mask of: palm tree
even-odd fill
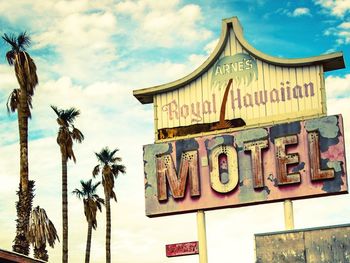
[[[49,219],[46,214],[45,210],[38,206],[34,208],[31,214],[27,236],[29,242],[33,244],[34,248],[34,257],[41,260],[48,261],[49,257],[46,248],[46,242],[53,248],[55,243],[56,238],[59,242],[59,238],[57,232],[53,224]]]
[[[32,107],[31,100],[34,93],[35,86],[38,84],[38,78],[36,72],[36,66],[33,60],[26,51],[26,48],[30,46],[30,37],[24,32],[16,36],[12,34],[9,35],[5,34],[2,37],[5,42],[11,46],[11,50],[6,53],[6,58],[9,64],[14,66],[16,78],[19,84],[19,88],[13,90],[9,97],[7,105],[9,111],[16,112],[17,110],[19,131],[20,151],[20,181],[18,194],[19,198],[16,206],[17,210],[16,229],[16,236],[14,240],[13,251],[27,255],[29,254],[29,244],[26,238],[26,231],[28,227],[30,213],[32,206],[34,183],[29,181],[28,162],[28,120],[31,116],[30,108]]]
[[[105,199],[106,213],[106,263],[110,263],[111,261],[110,247],[111,239],[111,222],[110,203],[110,199],[114,198],[115,201],[117,201],[116,196],[113,190],[114,186],[114,179],[121,173],[125,173],[126,169],[124,165],[118,163],[123,160],[115,154],[120,150],[116,149],[111,152],[107,146],[100,151],[100,153],[95,153],[98,160],[99,164],[94,167],[93,172],[93,176],[95,177],[101,172],[102,180],[102,184],[104,188]]]
[[[76,188],[72,193],[76,195],[79,199],[83,198],[84,207],[84,211],[88,225],[88,230],[86,248],[85,259],[85,263],[89,263],[90,259],[90,250],[91,246],[92,228],[96,229],[97,225],[96,214],[98,208],[101,213],[102,209],[101,204],[104,204],[104,200],[96,194],[96,190],[100,183],[92,184],[92,179],[85,182],[82,180],[80,181],[81,185],[81,190]]]
[[[83,141],[84,137],[82,133],[73,125],[75,119],[80,115],[80,111],[72,107],[72,108],[66,110],[62,109],[59,109],[55,106],[51,106],[51,107],[57,115],[57,122],[59,126],[59,129],[57,138],[57,142],[60,147],[62,164],[62,226],[63,234],[62,257],[62,262],[67,263],[68,261],[68,208],[67,185],[67,165],[68,159],[73,159],[74,163],[76,160],[73,150],[73,140],[74,140],[80,143]]]

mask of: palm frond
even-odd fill
[[[54,247],[55,242],[56,238],[59,242],[59,238],[57,232],[53,224],[49,219],[44,209],[39,207],[34,208],[30,216],[29,226],[27,234],[27,237],[30,243],[34,244],[34,247],[38,248],[49,243],[50,247]]]
[[[80,115],[80,111],[76,109],[73,106],[72,108],[65,110],[63,110],[60,117],[69,123],[72,124],[76,118],[77,117]]]
[[[76,190],[75,188],[72,192],[72,194],[76,195],[80,200],[84,195],[84,193],[80,190],[76,188]]]
[[[24,68],[27,84],[27,89],[28,95],[32,96],[34,93],[35,86],[38,84],[38,78],[36,72],[36,66],[33,60],[27,52],[24,51],[19,54],[22,55],[23,53],[24,61]]]
[[[120,175],[118,174],[121,173],[125,174],[126,172],[126,167],[124,165],[114,164],[112,166],[112,172],[114,176]]]
[[[80,143],[84,140],[84,136],[80,130],[76,128],[72,125],[73,129],[71,133],[72,138],[76,141]]]
[[[12,66],[14,63],[15,56],[15,52],[12,50],[8,51],[6,54],[6,58],[8,62],[8,64]]]
[[[100,153],[96,153],[95,151],[95,154],[97,158],[100,163],[104,163],[103,158],[103,157]]]
[[[67,151],[67,155],[68,159],[73,159],[74,163],[76,163],[76,158],[73,150],[72,145],[70,145],[66,147]]]
[[[15,112],[17,110],[19,103],[20,89],[14,89],[10,94],[7,101],[6,105],[7,107],[7,111],[10,112]]]
[[[96,165],[93,170],[92,174],[94,178],[97,176],[100,171],[100,165]]]
[[[96,176],[100,171],[101,164],[103,166],[101,173],[102,175],[102,184],[104,188],[106,198],[111,199],[117,200],[115,192],[113,191],[114,185],[114,179],[117,178],[118,174],[126,172],[126,167],[123,165],[118,163],[123,159],[114,155],[120,150],[117,148],[111,151],[108,147],[104,147],[100,152],[95,154],[100,165],[98,165],[94,168],[93,175]]]
[[[101,183],[102,182],[97,182],[97,183],[92,185],[92,192],[95,193],[97,188]]]
[[[91,222],[94,229],[96,229],[97,225],[96,216],[97,209],[102,210],[101,204],[104,204],[104,200],[101,198],[95,193],[97,188],[100,183],[101,182],[99,182],[95,184],[92,183],[92,179],[91,179],[87,181],[80,180],[81,188],[80,190],[76,189],[72,192],[79,192],[81,195],[77,197],[83,197],[84,209],[84,213],[86,218],[88,222]]]
[[[111,160],[112,163],[121,162],[122,160],[122,158],[120,157],[113,157]]]
[[[51,105],[50,106],[54,111],[59,118],[60,112],[61,110],[58,109],[57,106]]]
[[[13,51],[17,51],[18,53],[19,49],[19,48],[17,44],[16,37],[15,35],[11,33],[12,34],[8,35],[5,33],[4,34],[2,37],[5,42],[11,45]]]
[[[102,211],[102,209],[101,202],[96,202],[97,208],[98,208],[101,213]]]
[[[109,153],[110,157],[111,160],[116,157],[113,156],[120,150],[117,148],[113,150]]]
[[[73,107],[72,107],[69,109],[60,109],[55,106],[51,105],[51,107],[54,111],[58,117],[59,118],[63,121],[67,123],[71,124],[74,122],[75,118],[79,116],[80,115],[80,111],[77,109]]]
[[[20,33],[17,38],[17,44],[20,49],[25,50],[25,48],[30,46],[31,42],[31,40],[29,36],[26,32],[25,30],[24,32]]]
[[[112,173],[111,174],[111,169],[109,166],[105,166],[104,169],[105,170],[101,173],[103,174],[102,179],[102,184],[104,187],[106,195],[106,198],[110,198],[110,199],[114,198],[116,201],[116,196],[113,190],[114,186],[114,177]]]
[[[96,156],[99,162],[106,165],[110,163],[113,163],[120,160],[121,161],[120,157],[113,156],[120,150],[117,148],[111,151],[108,147],[104,147],[99,153],[95,153]]]

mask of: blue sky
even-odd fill
[[[112,258],[117,262],[180,262],[179,259],[166,259],[164,244],[196,240],[196,223],[194,214],[183,215],[153,219],[146,218],[144,212],[142,145],[153,143],[153,105],[141,105],[132,95],[132,90],[166,83],[185,76],[202,64],[214,48],[220,35],[222,19],[234,16],[238,17],[244,30],[244,36],[255,48],[270,55],[288,58],[313,56],[336,51],[343,51],[346,65],[349,65],[350,23],[350,1],[315,0],[311,1],[259,1],[169,0],[165,1],[143,0],[114,1],[110,0],[42,1],[17,0],[0,2],[0,33],[16,33],[25,30],[32,36],[32,46],[28,50],[37,65],[40,84],[37,88],[33,100],[33,116],[29,125],[29,139],[30,177],[36,181],[36,194],[34,205],[40,205],[45,209],[61,234],[60,155],[56,140],[57,126],[54,112],[48,107],[52,104],[62,108],[74,106],[80,109],[82,113],[75,125],[84,132],[86,139],[81,145],[75,145],[77,164],[69,163],[69,192],[79,186],[79,181],[89,179],[96,162],[94,154],[105,146],[118,147],[128,174],[117,179],[116,189],[119,203],[112,203]],[[242,208],[219,210],[207,212],[207,222],[209,257],[210,262],[231,262],[233,256],[240,262],[254,262],[253,233],[283,230],[283,208],[281,203]],[[6,64],[5,54],[9,47],[0,43],[0,102],[3,106],[0,117],[0,177],[3,182],[0,186],[0,247],[10,250],[15,230],[15,193],[19,181],[18,132],[16,116],[7,114],[5,105],[9,93],[18,85],[12,68]],[[341,196],[294,201],[296,228],[347,223],[350,216],[349,196]],[[326,73],[328,114],[342,113],[344,117],[346,145],[349,150],[349,139],[350,67]],[[81,202],[71,195],[69,200],[70,224],[70,262],[81,262],[84,256],[86,223]],[[104,262],[104,213],[98,216],[98,229],[93,234],[93,262]],[[49,251],[52,262],[60,262],[61,244]],[[197,256],[180,258],[181,262],[198,262]],[[181,232],[176,226],[186,226]]]

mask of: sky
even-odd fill
[[[198,262],[198,256],[189,256],[178,258],[166,258],[165,253],[165,244],[197,240],[196,213],[155,218],[145,217],[143,159],[142,146],[154,142],[152,104],[142,105],[132,94],[132,90],[163,84],[184,77],[201,65],[214,49],[220,35],[222,19],[237,16],[244,30],[244,35],[248,42],[257,49],[269,55],[286,58],[309,57],[343,50],[346,65],[350,64],[350,0],[337,1],[325,0],[300,1],[244,0],[237,1],[191,0],[124,0],[120,1],[106,0],[39,1],[17,0],[0,2],[0,34],[27,31],[32,39],[32,44],[28,51],[36,63],[39,80],[33,99],[32,118],[29,122],[29,162],[30,178],[36,182],[34,206],[40,205],[45,210],[61,236],[61,156],[56,140],[58,128],[55,114],[49,106],[54,104],[60,108],[76,107],[82,112],[75,126],[85,134],[84,143],[73,145],[77,161],[68,163],[68,193],[81,186],[79,180],[89,180],[97,160],[94,153],[106,146],[119,149],[118,153],[127,169],[127,174],[118,176],[115,189],[119,201],[112,203],[112,262],[135,263]],[[283,203],[206,211],[208,252],[209,262],[254,262],[254,234],[284,230]],[[17,116],[6,112],[6,101],[11,91],[18,87],[13,68],[6,63],[5,55],[9,48],[6,44],[0,43],[0,149],[0,248],[10,250],[15,234],[15,205],[19,179],[19,150]],[[295,228],[302,228],[349,223],[350,213],[350,195],[336,196],[294,201]],[[350,153],[350,66],[346,68],[326,73],[326,83],[328,115],[342,113],[344,119],[346,147]],[[82,262],[84,258],[87,228],[82,201],[69,193],[69,262]],[[93,233],[91,262],[105,262],[105,211],[97,215],[98,227]],[[61,262],[61,243],[57,243],[54,249],[49,249],[50,262]],[[100,187],[99,194],[103,197],[103,191]]]

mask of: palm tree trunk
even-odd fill
[[[223,125],[225,122],[225,118],[226,108],[227,100],[231,84],[232,84],[232,79],[230,79],[226,87],[223,98],[222,105],[221,103],[220,118],[219,123]]]
[[[29,255],[29,243],[27,239],[26,234],[28,228],[29,222],[29,217],[32,206],[34,195],[34,181],[29,181],[28,188],[28,194],[24,194],[19,185],[19,190],[16,194],[19,196],[19,200],[16,204],[17,215],[16,224],[16,236],[14,241],[13,250],[14,251],[25,255]]]
[[[34,247],[34,258],[46,261],[47,262],[49,257],[48,255],[48,251],[46,249],[46,245],[45,243],[38,248]]]
[[[92,236],[92,222],[88,222],[88,228],[87,239],[86,250],[85,259],[85,263],[89,263],[90,259],[91,240]]]
[[[31,202],[25,201],[31,199],[30,194],[28,190],[29,179],[28,172],[28,115],[29,111],[27,101],[27,87],[20,86],[20,91],[18,113],[19,138],[20,144],[20,183],[19,198],[17,210],[17,223],[16,236],[14,242],[13,249],[14,251],[25,255],[29,255],[29,243],[26,239],[25,234],[27,230],[29,222],[30,212],[32,208],[31,206],[27,207],[23,203],[31,204]]]
[[[62,152],[62,226],[63,234],[62,255],[62,262],[64,263],[68,263],[68,207],[67,186],[67,158]]]
[[[110,202],[110,198],[105,189],[105,197],[106,215],[106,263],[110,263],[111,261],[110,247],[111,239],[111,221]]]

